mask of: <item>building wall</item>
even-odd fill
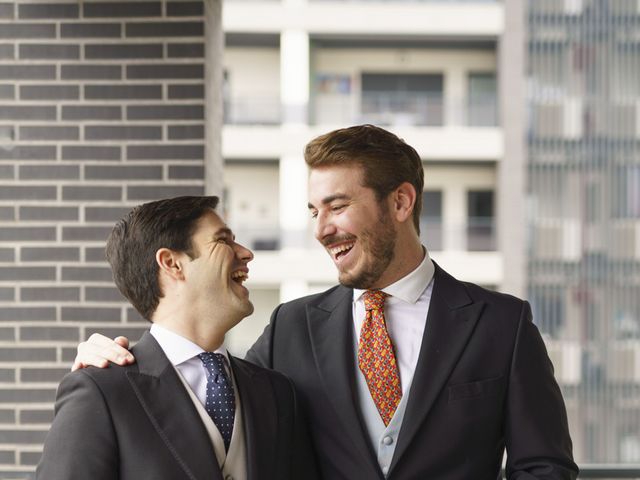
[[[73,361],[76,344],[94,332],[137,338],[147,325],[123,300],[112,284],[110,270],[103,258],[104,241],[115,220],[137,204],[162,197],[204,193],[204,14],[202,1],[60,2],[39,3],[19,0],[0,3],[0,478],[29,478],[39,458],[42,443],[51,420],[56,386]]]

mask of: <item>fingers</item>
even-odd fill
[[[90,336],[88,340],[79,344],[77,350],[77,355],[72,366],[72,371],[89,366],[95,366],[100,368],[104,368],[111,362],[121,365],[126,365],[135,361],[134,357],[126,348],[129,344],[127,337],[117,337],[115,341],[108,338],[100,334],[95,333]]]

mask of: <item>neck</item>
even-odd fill
[[[398,236],[394,252],[394,258],[385,271],[371,288],[380,289],[384,288],[394,283],[407,275],[417,268],[423,260],[425,256],[425,251],[416,235],[404,240]]]
[[[214,351],[221,347],[224,341],[227,330],[221,327],[224,323],[211,318],[199,315],[194,313],[190,314],[185,313],[185,309],[171,308],[161,302],[154,315],[152,321],[191,341],[206,351]]]

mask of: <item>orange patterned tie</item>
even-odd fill
[[[392,344],[386,328],[384,313],[385,298],[389,295],[379,290],[368,290],[363,295],[366,313],[366,317],[361,329],[358,352],[358,365],[364,375],[373,400],[385,425],[388,426],[402,397],[402,392],[399,372]]]

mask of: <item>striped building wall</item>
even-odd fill
[[[110,270],[103,257],[104,241],[114,222],[136,204],[161,197],[204,193],[205,14],[203,1],[0,1],[0,479],[31,478],[40,455],[42,443],[51,420],[56,387],[74,359],[76,344],[96,331],[111,336],[121,333],[137,339],[147,325],[127,304],[112,285]]]

